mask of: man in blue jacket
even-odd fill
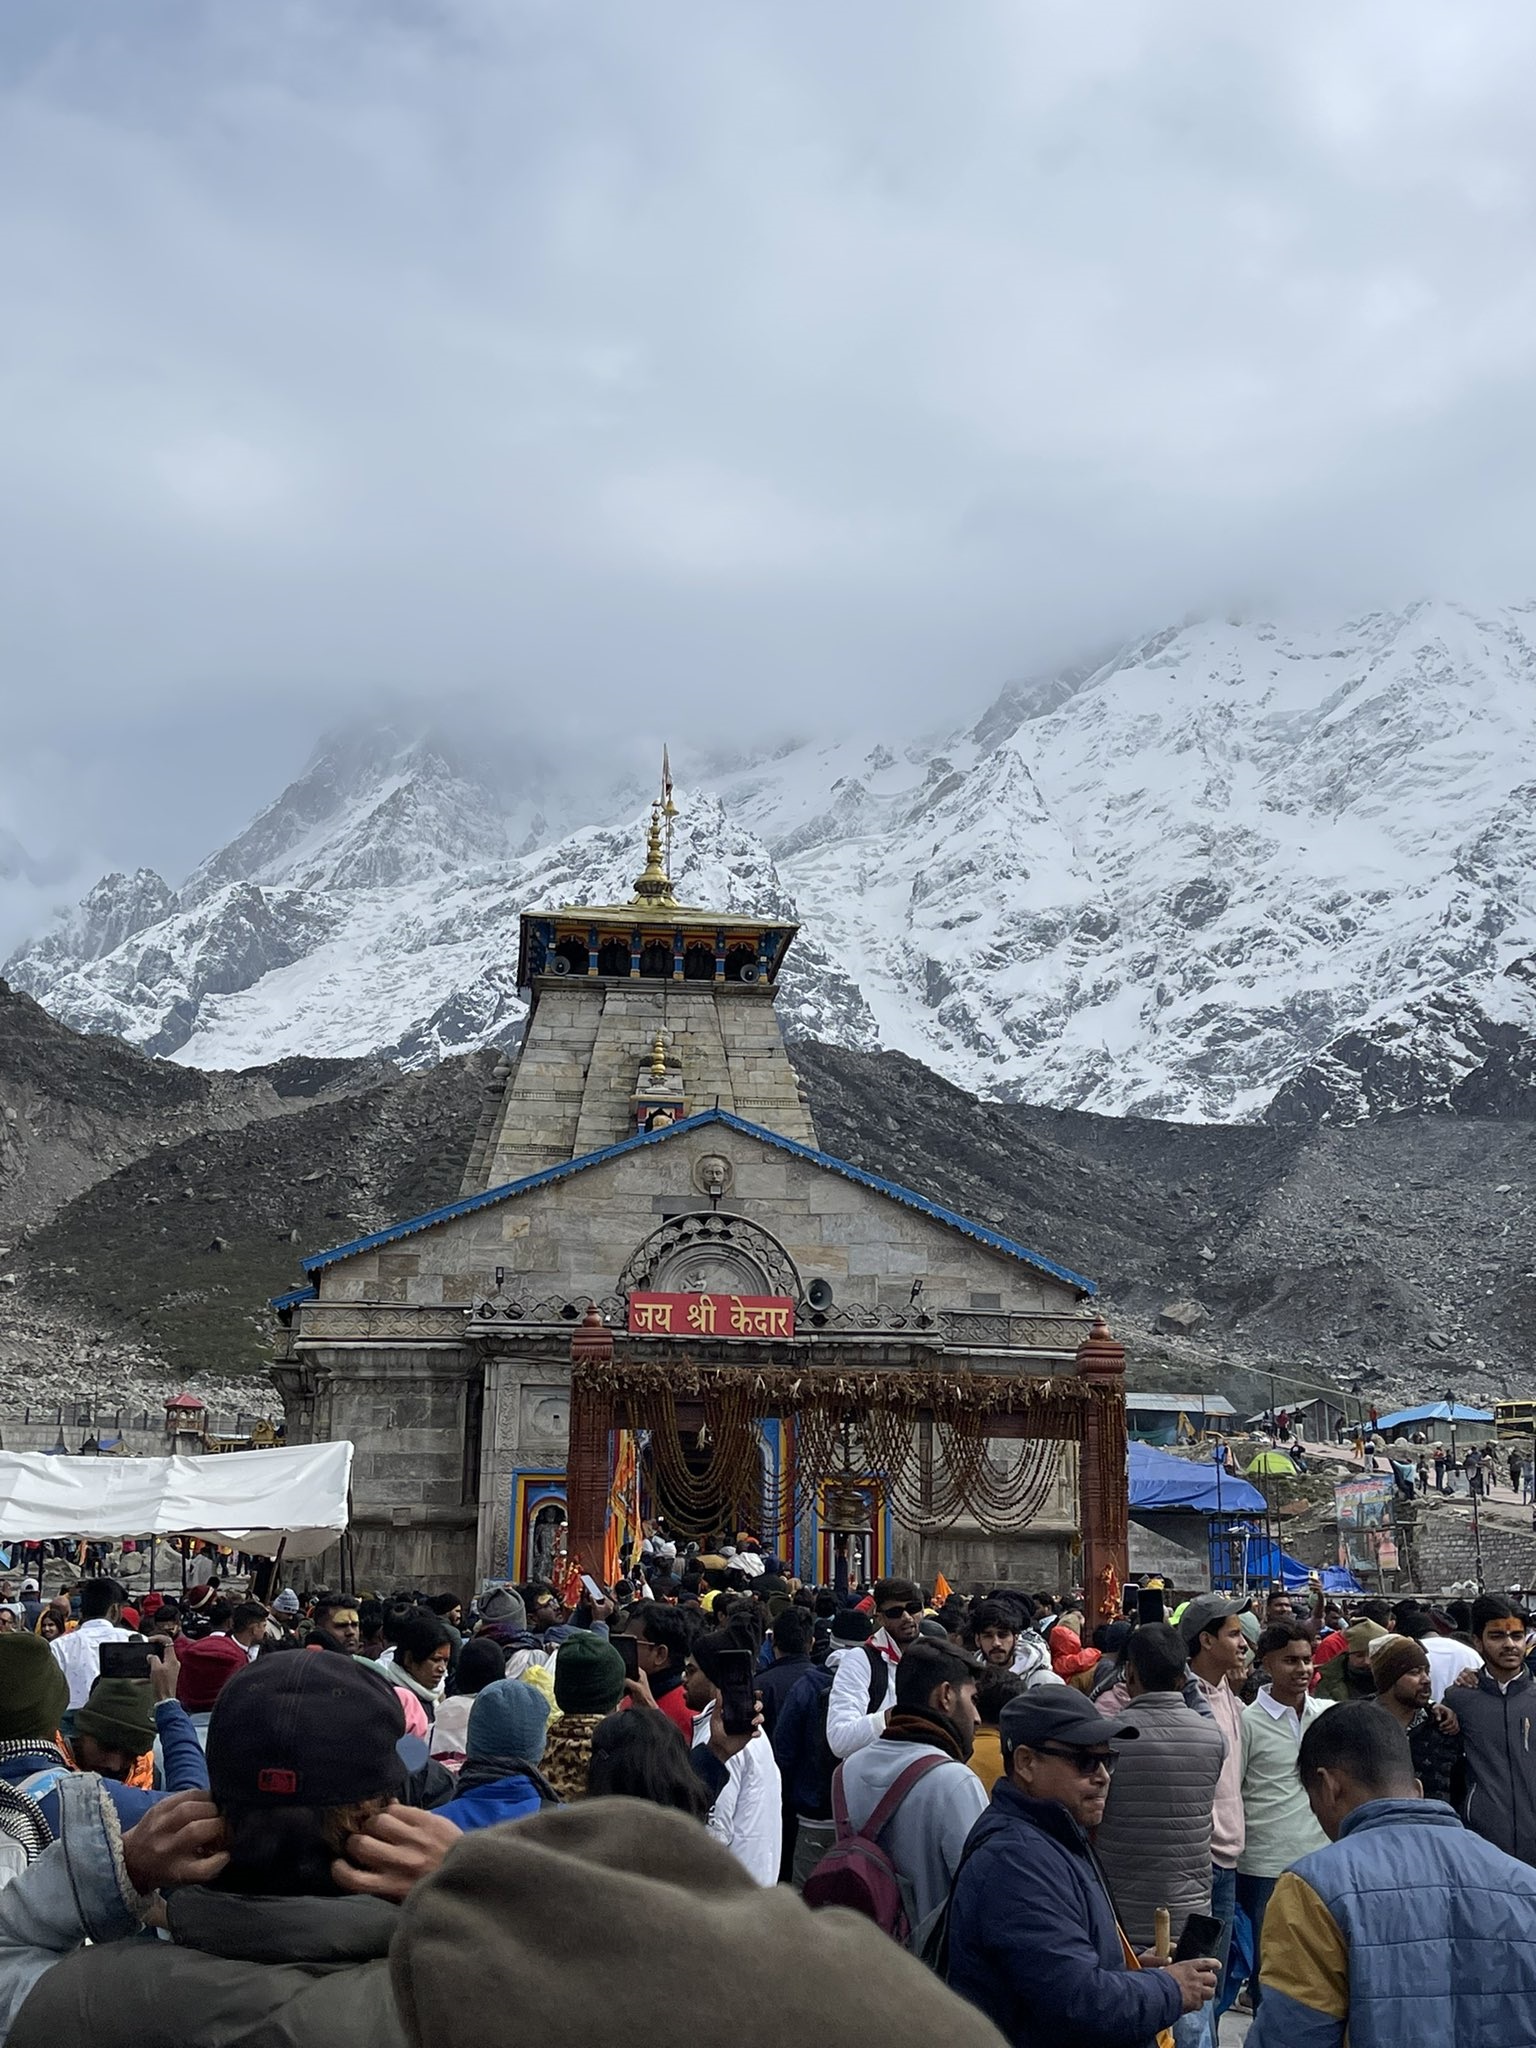
[[[1029,1692],[1006,1703],[999,1723],[1005,1774],[994,1787],[991,1805],[972,1830],[954,1886],[949,1926],[949,1984],[990,2016],[1014,2048],[1144,2048],[1182,2015],[1200,2010],[1215,1996],[1219,1966],[1209,1959],[1138,1970],[1125,1944],[1088,1838],[1103,1816],[1117,1745],[1140,1734],[1128,1720],[1104,1717],[1075,1688],[1053,1687]]]
[[[1394,1718],[1368,1703],[1350,1703],[1317,1719],[1302,1738],[1297,1768],[1308,1799],[1331,1844],[1302,1857],[1278,1879],[1264,1922],[1261,1967],[1264,1997],[1248,2038],[1248,2048],[1353,2048],[1403,2048],[1406,2043],[1530,2042],[1536,2003],[1536,1871],[1462,1827],[1450,1806],[1421,1796],[1405,1731]]]

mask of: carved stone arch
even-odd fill
[[[766,1229],[741,1217],[710,1210],[671,1217],[637,1246],[620,1273],[617,1292],[773,1294],[801,1300],[803,1289],[797,1266],[784,1246]]]

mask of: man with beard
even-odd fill
[[[1049,1652],[1043,1640],[1020,1619],[1021,1609],[1016,1603],[994,1597],[979,1602],[973,1610],[967,1632],[967,1646],[993,1667],[1014,1674],[1028,1687],[1061,1682],[1051,1667]]]
[[[849,1822],[855,1832],[865,1829],[886,1794],[916,1760],[932,1759],[924,1774],[913,1781],[880,1832],[880,1841],[910,1895],[908,1917],[914,1930],[945,1901],[972,1826],[987,1807],[987,1793],[968,1765],[978,1719],[975,1702],[978,1667],[968,1658],[937,1642],[923,1641],[905,1650],[896,1669],[894,1705],[880,1738],[856,1750],[840,1767],[839,1776]]]
[[[1428,1655],[1421,1644],[1407,1637],[1386,1636],[1376,1645],[1372,1662],[1377,1704],[1394,1718],[1407,1734],[1414,1771],[1426,1799],[1450,1802],[1461,1772],[1463,1748],[1459,1722],[1450,1706],[1435,1703]]]

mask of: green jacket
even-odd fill
[[[1359,1681],[1351,1683],[1352,1674],[1348,1670],[1349,1652],[1345,1651],[1334,1657],[1323,1667],[1313,1697],[1338,1704],[1364,1700],[1373,1702],[1377,1696],[1374,1681],[1368,1673]]]
[[[178,2048],[231,2048],[234,2043],[281,2042],[284,2048],[406,2048],[390,1987],[388,1947],[399,1916],[395,1906],[365,1897],[304,1898],[248,1897],[194,1886],[169,1895],[168,1916],[172,1944],[135,1937],[78,1950],[48,1968],[29,1991],[9,2034],[7,2048],[59,2048],[66,2042],[97,2048],[146,2048],[146,2044],[176,2043]]]

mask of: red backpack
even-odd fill
[[[899,1943],[906,1946],[911,1936],[911,1892],[882,1844],[881,1837],[910,1789],[927,1773],[948,1759],[931,1751],[910,1763],[885,1792],[861,1831],[852,1829],[843,1786],[843,1765],[833,1775],[832,1800],[836,1839],[804,1884],[804,1902],[813,1908],[842,1907],[862,1914]]]

